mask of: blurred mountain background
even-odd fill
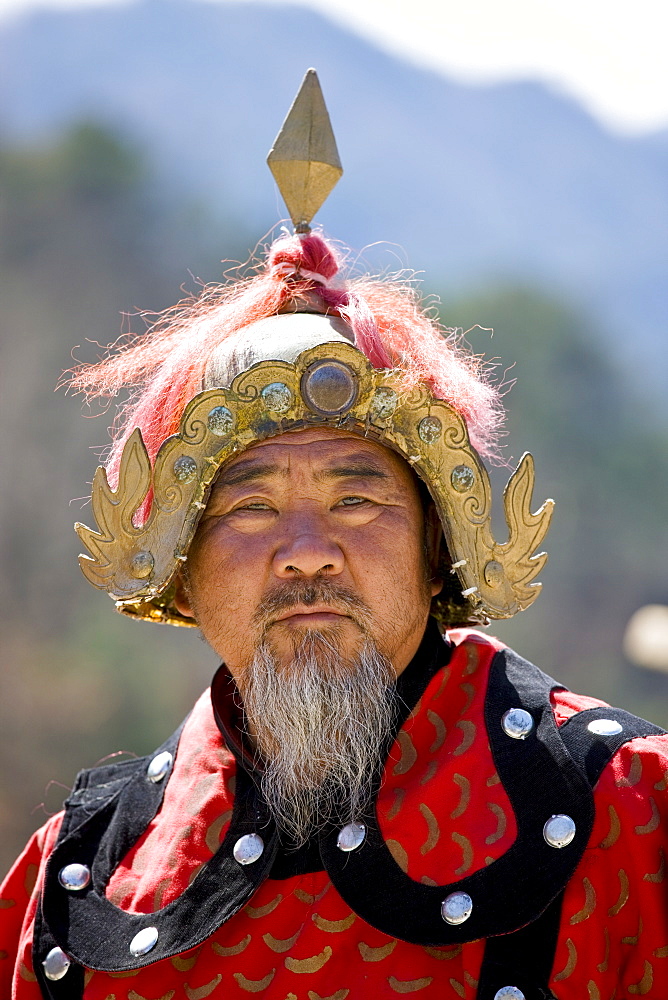
[[[630,138],[608,133],[576,104],[535,83],[467,87],[398,60],[304,8],[178,0],[144,0],[127,6],[29,13],[0,26],[0,282],[1,288],[0,625],[3,642],[2,696],[0,700],[0,865],[7,866],[31,830],[58,807],[77,769],[118,750],[147,753],[174,728],[210,677],[216,662],[194,631],[144,626],[115,615],[109,600],[91,590],[78,571],[73,520],[92,520],[85,498],[112,413],[82,421],[79,400],[52,391],[71,359],[92,360],[123,331],[142,328],[136,309],[160,310],[245,259],[284,210],[263,161],[307,66],[317,66],[347,173],[318,217],[327,232],[349,245],[352,270],[394,271],[413,266],[424,272],[424,289],[440,294],[443,322],[467,331],[472,348],[497,361],[499,378],[511,383],[506,459],[515,463],[526,448],[537,457],[536,506],[548,495],[557,500],[543,593],[532,610],[493,630],[568,686],[606,698],[668,726],[667,677],[633,667],[623,658],[622,639],[628,618],[643,604],[668,602],[666,500],[668,493],[668,295],[664,275],[668,251],[668,132]],[[493,471],[498,500],[509,469]]]

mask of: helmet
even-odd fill
[[[175,584],[218,471],[232,456],[267,438],[314,426],[345,430],[392,448],[412,466],[436,507],[445,533],[439,566],[447,583],[431,608],[444,626],[508,617],[532,604],[541,587],[535,580],[548,556],[535,553],[550,524],[552,500],[532,514],[533,459],[525,453],[503,493],[509,539],[499,544],[492,534],[490,481],[481,456],[492,456],[500,419],[499,392],[488,383],[480,359],[463,351],[420,307],[415,290],[406,284],[365,278],[342,284],[335,250],[323,237],[310,231],[310,219],[342,172],[316,74],[310,70],[269,157],[295,225],[295,234],[275,241],[258,276],[205,291],[198,299],[169,311],[154,327],[115,356],[74,373],[74,387],[101,396],[131,385],[136,394],[125,411],[107,467],[96,470],[91,503],[98,529],[74,526],[90,554],[79,557],[82,570],[91,584],[109,593],[122,613],[150,621],[192,626],[196,622],[181,615],[174,603]]]

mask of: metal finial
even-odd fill
[[[297,232],[309,232],[312,219],[340,178],[343,172],[329,116],[315,69],[308,69],[295,99],[268,155],[267,162],[279,188]]]

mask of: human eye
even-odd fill
[[[366,498],[358,496],[347,496],[339,499],[337,506],[348,507],[359,506],[371,502]]]

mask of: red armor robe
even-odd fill
[[[241,1000],[251,993],[277,1000],[366,1000],[413,993],[422,1000],[474,1000],[486,943],[482,939],[440,946],[411,943],[374,926],[345,901],[324,870],[282,878],[266,877],[245,904],[196,947],[137,969],[119,972],[85,970],[84,1000]],[[435,671],[397,735],[386,760],[376,806],[378,826],[396,867],[419,886],[442,886],[488,870],[508,852],[519,834],[516,816],[494,763],[489,734],[495,725],[484,714],[490,667],[502,644],[479,633],[461,630],[447,634],[452,647],[447,665]],[[668,997],[668,902],[664,877],[668,823],[668,736],[652,735],[625,743],[605,766],[594,792],[595,816],[587,845],[565,890],[549,986],[558,1000],[615,1000],[635,996],[664,1000]],[[128,913],[154,915],[180,897],[224,841],[233,813],[238,762],[222,738],[208,693],[200,699],[185,724],[160,809],[114,871],[106,889],[107,900]],[[33,925],[46,863],[59,831],[62,813],[37,832],[7,878],[0,896],[0,997],[14,1000],[42,1000],[32,958]],[[557,688],[551,695],[552,710],[559,726],[575,713],[604,704]],[[353,888],[363,905],[380,894],[393,902],[391,885],[379,885],[374,871]],[[403,915],[407,936],[420,915],[407,904]],[[500,914],[515,901],[507,886],[496,902]],[[538,781],[527,773],[526,800],[538,797]],[[555,858],[567,852],[551,849]]]

